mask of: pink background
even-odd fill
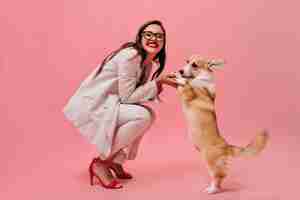
[[[1,135],[0,196],[5,199],[61,199],[65,198],[80,199],[161,199],[165,198],[180,199],[228,199],[259,200],[295,199],[300,196],[298,192],[299,168],[299,138],[300,98],[299,87],[300,83],[299,56],[300,48],[299,3],[295,1],[254,0],[250,1],[163,1],[159,0],[119,1],[72,1],[68,0],[38,1],[33,0],[21,1],[12,0],[0,3],[0,24],[1,30],[0,45],[0,86],[1,96],[0,105]],[[251,159],[238,159],[233,163],[230,175],[226,180],[224,185],[229,191],[211,197],[202,192],[208,181],[207,172],[187,138],[186,129],[179,102],[174,90],[167,88],[162,96],[164,104],[154,105],[158,118],[151,130],[146,135],[137,160],[128,163],[127,167],[135,176],[134,180],[125,184],[125,188],[117,192],[89,186],[87,168],[92,157],[96,156],[96,149],[87,143],[65,119],[61,111],[63,106],[82,80],[106,54],[124,42],[133,39],[139,26],[148,19],[159,19],[163,21],[167,30],[167,71],[178,70],[183,64],[185,58],[194,53],[225,58],[228,63],[224,69],[216,73],[217,85],[217,105],[219,125],[225,138],[233,144],[246,145],[258,128],[269,128],[271,136],[270,144],[261,156]]]

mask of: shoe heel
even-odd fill
[[[93,170],[93,164],[99,159],[95,158],[92,162],[89,167],[90,180],[90,184],[93,185],[94,185],[94,177],[96,177],[97,178],[99,182],[102,187],[110,189],[119,189],[123,187],[118,181],[114,180],[110,183],[106,185],[101,179]]]
[[[94,176],[95,176],[92,169],[93,161],[89,167],[89,171],[90,181],[90,185],[93,186],[94,184]]]
[[[93,186],[94,185],[94,181],[93,180],[94,176],[90,171],[90,185]]]

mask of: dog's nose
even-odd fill
[[[184,73],[184,70],[179,70],[179,73],[182,74]]]

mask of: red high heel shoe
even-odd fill
[[[113,164],[109,166],[109,170],[110,168],[115,174],[117,178],[122,179],[131,179],[133,178],[131,174],[125,171],[124,170],[122,166],[123,165],[113,163]]]
[[[123,187],[117,180],[113,180],[113,181],[106,185],[101,179],[93,170],[93,166],[98,162],[105,165],[108,163],[99,159],[101,158],[94,158],[91,163],[89,167],[90,179],[90,184],[93,185],[94,185],[94,177],[96,177],[99,181],[101,185],[105,188],[110,189],[119,189]]]

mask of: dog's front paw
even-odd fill
[[[185,85],[187,82],[187,80],[183,78],[179,77],[181,78],[176,78],[176,82],[179,83],[177,84],[182,86]]]
[[[175,72],[175,73],[172,74],[175,76],[175,79],[178,84],[179,85],[183,86],[184,85],[188,82],[187,81],[185,78],[184,79],[180,73]]]

